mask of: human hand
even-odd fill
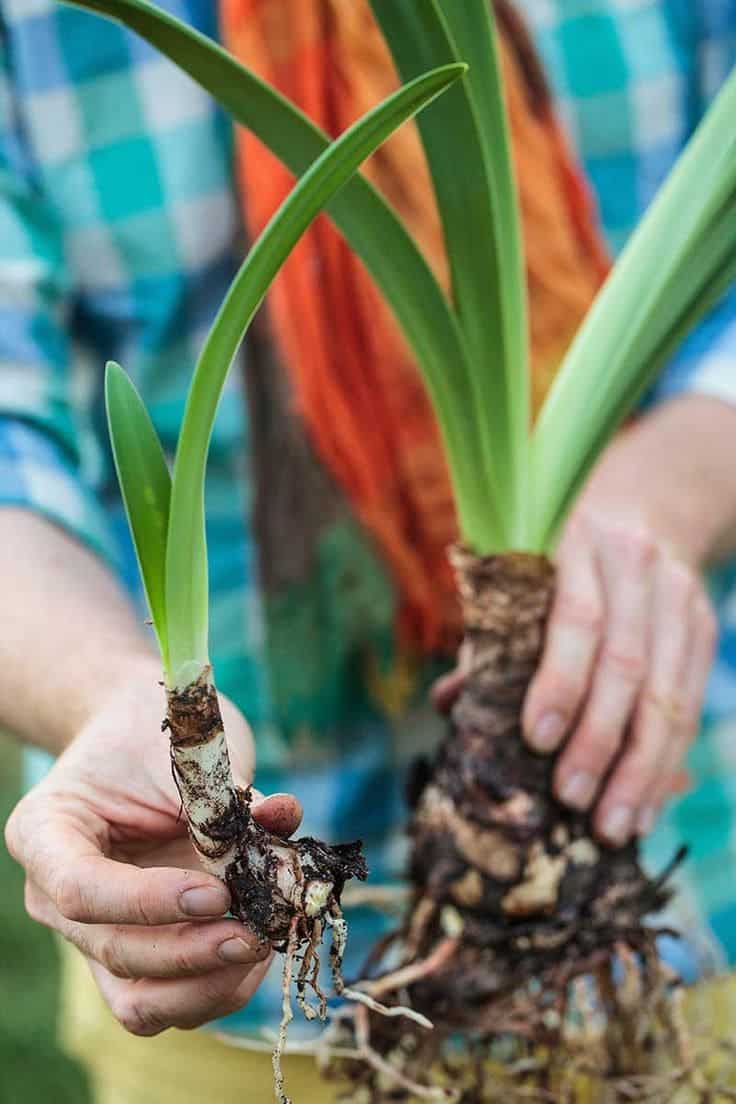
[[[26,906],[31,917],[60,933],[85,954],[102,995],[120,1024],[135,1035],[151,1036],[171,1026],[190,1028],[231,1013],[246,1004],[267,972],[271,952],[236,920],[224,918],[230,902],[225,884],[203,872],[188,837],[172,775],[167,738],[160,731],[165,704],[156,660],[142,660],[85,725],[46,777],[16,806],[5,831],[9,851],[26,870]],[[225,699],[220,699],[236,781],[244,785],[253,777],[253,739],[240,712]],[[297,801],[287,795],[276,795],[253,804],[252,812],[263,826],[284,836],[295,830],[302,815]]]
[[[666,799],[678,786],[678,772],[688,747],[696,734],[716,637],[716,621],[697,567],[682,541],[675,544],[654,515],[644,516],[632,503],[632,483],[624,495],[601,473],[570,517],[557,551],[557,584],[541,664],[529,690],[522,718],[527,741],[538,751],[552,753],[566,741],[555,770],[555,789],[562,802],[583,811],[595,806],[593,827],[610,844],[622,845],[634,834],[645,835],[651,830]]]

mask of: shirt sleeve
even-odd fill
[[[45,516],[66,529],[114,565],[117,561],[115,543],[102,507],[83,471],[84,424],[81,411],[75,407],[68,330],[73,305],[64,260],[63,231],[44,197],[20,123],[5,45],[6,39],[0,25],[0,505],[20,505]]]

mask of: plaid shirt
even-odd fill
[[[233,272],[240,232],[232,188],[229,127],[212,102],[170,64],[121,27],[48,0],[0,0],[0,502],[22,504],[56,521],[107,560],[139,599],[141,594],[107,448],[101,393],[103,362],[119,359],[141,388],[167,452],[172,453],[194,358]],[[736,57],[736,0],[524,0],[521,5],[537,37],[572,135],[598,196],[603,221],[613,249],[622,245]],[[213,437],[207,491],[211,567],[213,656],[219,686],[239,703],[255,727],[259,749],[259,785],[266,790],[296,790],[308,810],[307,831],[327,838],[363,835],[377,881],[399,870],[403,851],[397,832],[403,815],[393,749],[411,744],[418,717],[406,717],[398,727],[370,717],[357,721],[331,762],[301,770],[279,766],[280,739],[269,692],[261,597],[255,577],[246,473],[248,436],[238,372],[232,372]],[[728,720],[736,709],[736,565],[713,581],[724,629],[702,736],[692,757],[696,789],[670,812],[650,846],[658,863],[685,837],[695,843],[681,906],[729,939],[736,960],[736,904],[731,885],[736,802],[735,750]],[[688,388],[736,401],[736,295],[732,295],[693,336],[657,385],[653,399]],[[278,1019],[278,979],[264,986],[236,1025],[251,1029]],[[214,0],[165,0],[162,5],[209,35],[216,35]],[[376,917],[353,916],[353,963],[376,934]]]

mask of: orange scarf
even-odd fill
[[[372,533],[392,573],[401,598],[399,628],[403,644],[424,653],[445,648],[457,630],[457,606],[445,549],[457,535],[453,499],[434,416],[405,341],[368,274],[324,215],[306,233],[276,281],[269,297],[269,317],[276,344],[292,383],[293,394],[317,453],[344,491],[364,526]],[[522,212],[530,303],[534,408],[538,408],[563,354],[608,269],[606,255],[599,238],[588,192],[550,107],[545,81],[527,33],[508,3],[497,3],[505,84]],[[321,127],[335,136],[399,85],[397,74],[366,0],[220,0],[224,39],[232,53],[302,108]],[[408,123],[366,164],[365,173],[401,215],[445,288],[448,281],[441,226],[416,125]],[[250,133],[240,132],[238,142],[239,177],[249,234],[257,235],[294,184],[292,176]]]

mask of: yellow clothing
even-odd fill
[[[173,1029],[153,1038],[138,1038],[127,1033],[117,1024],[101,998],[83,957],[66,943],[62,948],[62,1003],[60,1021],[64,1048],[83,1064],[92,1084],[93,1104],[274,1104],[273,1072],[270,1053],[256,1052],[229,1045],[207,1031],[181,1031]],[[301,1054],[284,1057],[286,1088],[297,1104],[333,1104],[338,1098],[337,1089],[319,1075],[314,1060]]]
[[[273,1104],[273,1077],[270,1054],[234,1047],[207,1031],[184,1032],[173,1029],[151,1039],[130,1036],[116,1022],[99,995],[83,957],[65,943],[62,949],[63,973],[62,1010],[63,1042],[67,1050],[81,1061],[91,1078],[94,1104]],[[688,1016],[695,1028],[711,1023],[721,1039],[736,1036],[736,975],[699,987],[689,995]],[[336,1104],[340,1088],[322,1079],[312,1058],[301,1055],[285,1056],[284,1063],[286,1089],[297,1104]],[[579,1094],[578,1104],[602,1104],[590,1087]],[[675,1104],[693,1104],[689,1094],[677,1095]],[[723,1098],[717,1097],[712,1104],[721,1104]]]

